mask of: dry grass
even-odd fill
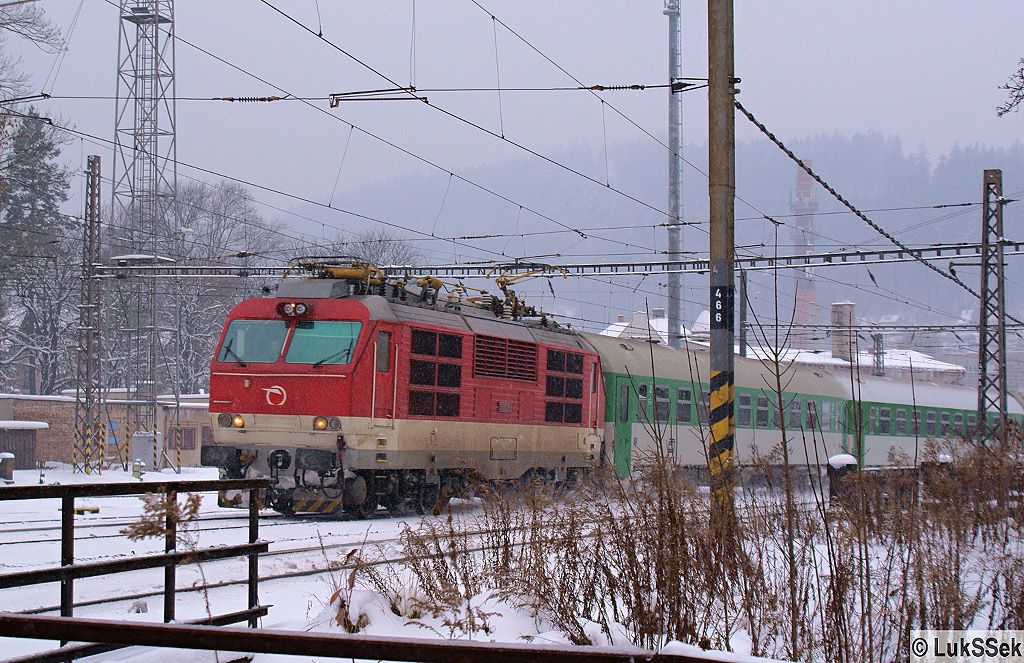
[[[474,597],[497,594],[507,603],[528,609],[544,627],[556,629],[576,644],[589,644],[588,625],[595,621],[609,637],[624,631],[635,645],[656,649],[671,639],[725,650],[736,630],[749,633],[755,654],[797,660],[860,662],[906,659],[906,637],[914,628],[1024,628],[1024,566],[1021,500],[1005,488],[1021,477],[1020,459],[963,439],[945,444],[928,444],[921,455],[925,462],[953,452],[955,471],[926,471],[923,491],[914,475],[853,475],[844,484],[845,498],[829,503],[827,483],[804,465],[791,464],[789,471],[803,476],[785,481],[772,455],[743,470],[744,483],[737,491],[738,518],[733,529],[723,533],[708,518],[708,497],[666,459],[652,459],[628,483],[606,476],[593,478],[566,497],[555,495],[547,486],[533,485],[513,493],[489,495],[479,516],[471,520],[429,519],[403,535],[402,547],[407,560],[390,567],[364,566],[361,577],[389,601],[393,612],[416,624],[427,614],[442,618],[447,637],[489,633],[492,614],[482,610]],[[792,443],[813,459],[814,437]],[[788,501],[784,486],[804,486]],[[348,578],[348,591],[357,585],[355,571]]]

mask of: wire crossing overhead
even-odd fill
[[[536,276],[545,278],[571,276],[642,276],[677,273],[704,274],[709,273],[709,259],[702,258],[683,261],[610,262],[556,264],[523,261],[430,265],[421,266],[407,265],[380,266],[386,275],[431,275],[450,278],[466,278],[487,277],[497,272],[514,272],[538,269]],[[981,256],[981,243],[952,243],[913,248],[789,255],[737,257],[735,261],[737,269],[753,271],[767,271],[781,269],[803,269],[809,267],[829,267],[942,260]],[[272,278],[282,276],[293,268],[282,265],[225,266],[221,265],[113,265],[96,267],[96,278],[126,278],[130,276],[201,278]],[[1003,242],[1003,256],[1024,255],[1024,242]]]
[[[835,198],[879,234],[891,243],[905,251],[910,249],[890,233],[868,217],[815,172],[736,99],[734,104],[747,118],[753,124],[803,170]],[[950,280],[975,297],[982,301],[982,296],[954,274],[943,270],[927,261],[914,258],[929,269],[946,279]],[[1023,322],[1012,316],[1006,316],[1017,323]]]

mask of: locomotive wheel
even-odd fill
[[[405,512],[406,502],[405,498],[401,494],[397,493],[391,493],[381,499],[381,504],[393,515],[399,515]]]
[[[443,505],[438,507],[440,495],[440,485],[432,483],[425,483],[421,485],[418,496],[413,502],[414,509],[417,514],[422,516],[431,513],[435,513],[435,509],[443,508]]]
[[[376,513],[378,505],[378,500],[376,495],[368,493],[365,498],[361,503],[353,506],[346,507],[349,512],[357,518],[364,519],[371,517]]]

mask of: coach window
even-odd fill
[[[692,421],[692,393],[690,389],[682,388],[678,388],[676,394],[676,420],[677,424],[690,424]]]
[[[977,427],[977,416],[974,414],[969,414],[967,418],[967,426],[969,432],[973,432]]]
[[[738,398],[738,411],[737,422],[739,426],[749,427],[751,423],[751,396],[748,394],[740,394]]]
[[[705,425],[709,424],[709,393],[706,391],[701,391],[699,399],[697,403],[697,408],[698,420],[700,424]]]
[[[625,384],[620,385],[619,402],[619,422],[624,423],[628,423],[629,419],[628,409],[629,399],[629,385]]]
[[[391,332],[380,332],[378,335],[376,349],[377,353],[376,364],[378,372],[387,372],[390,370]]]
[[[895,433],[898,435],[906,435],[907,431],[907,411],[901,408],[895,411]]]
[[[870,407],[869,410],[869,421],[867,430],[868,434],[875,434],[878,429],[878,407]]]
[[[767,396],[761,395],[757,397],[757,402],[756,423],[758,427],[766,428],[770,426],[769,419],[769,402]]]
[[[926,435],[930,436],[934,436],[937,432],[936,423],[937,416],[935,412],[927,412],[925,417],[926,425],[925,427]]]
[[[945,436],[949,434],[950,428],[950,414],[947,412],[941,412],[940,415],[940,435]]]
[[[807,425],[811,431],[819,430],[820,426],[818,419],[818,406],[816,401],[812,400],[808,400],[807,405]]]
[[[638,404],[638,421],[649,421],[648,404],[648,390],[649,388],[647,384],[642,384],[637,386]]]
[[[670,402],[670,391],[668,386],[659,384],[655,384],[654,391],[655,400],[654,404],[655,412],[655,420],[659,422],[668,422],[669,418]]]
[[[911,422],[911,427],[912,433],[916,435],[920,433],[921,412],[915,408],[912,412]]]
[[[964,434],[964,418],[962,413],[956,413],[954,417],[954,425],[953,430],[955,434]]]
[[[834,404],[828,400],[824,400],[822,403],[822,430],[831,430],[833,417],[832,415]]]
[[[802,428],[802,403],[798,398],[794,398],[790,405],[789,426],[795,428]]]
[[[879,433],[887,436],[890,432],[891,410],[888,408],[880,408],[879,429]]]

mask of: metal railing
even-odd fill
[[[703,663],[723,660],[722,652],[675,654],[654,652],[637,648],[512,643],[373,636],[358,634],[212,627],[177,624],[150,624],[109,620],[47,617],[31,617],[0,612],[0,637],[89,639],[109,644],[303,656],[326,658],[363,659],[387,661],[438,661],[468,663],[520,663],[524,661],[622,663]],[[60,660],[56,658],[26,658],[17,660]],[[744,656],[745,661],[768,661]]]
[[[241,479],[208,481],[165,481],[138,483],[114,483],[71,485],[21,486],[0,488],[0,500],[61,499],[61,566],[29,570],[0,575],[0,590],[54,582],[60,582],[60,619],[74,621],[74,584],[77,579],[154,568],[164,568],[163,618],[166,623],[175,620],[176,569],[180,565],[244,556],[248,558],[247,609],[237,612],[211,616],[188,623],[195,625],[220,626],[246,621],[254,629],[259,618],[266,615],[268,608],[258,604],[258,555],[268,550],[269,543],[259,541],[259,499],[250,499],[248,515],[248,543],[235,545],[178,550],[178,523],[169,509],[163,523],[164,552],[127,558],[75,563],[75,502],[76,498],[163,494],[167,505],[175,504],[179,494],[227,490],[253,491],[266,489],[267,479]],[[60,639],[62,646],[59,650],[33,655],[32,660],[69,660],[117,649],[125,643],[113,643],[86,631],[79,637],[64,637],[44,627],[46,617],[16,615],[27,621],[29,630],[45,635],[48,640]],[[66,647],[66,643],[71,640],[99,643]]]

